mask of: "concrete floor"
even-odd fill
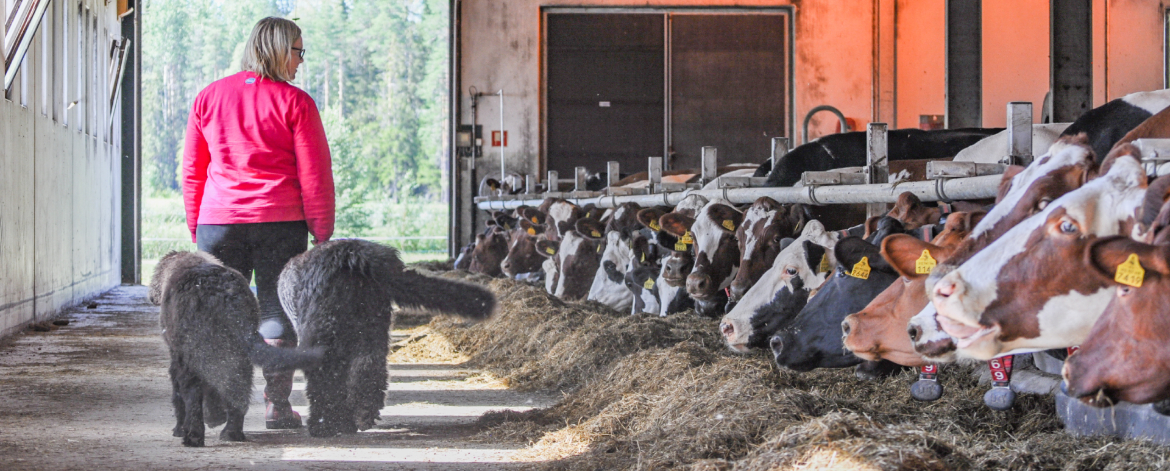
[[[517,393],[480,381],[467,381],[475,372],[444,364],[390,364],[391,385],[378,427],[354,436],[331,439],[313,439],[304,431],[266,431],[263,424],[262,378],[256,368],[254,395],[244,428],[249,443],[219,442],[217,429],[208,431],[206,448],[185,448],[170,433],[174,423],[167,369],[169,358],[157,330],[157,308],[145,302],[145,287],[123,285],[98,298],[94,308],[81,307],[63,315],[71,324],[51,332],[26,332],[6,340],[0,348],[0,469],[183,469],[234,468],[265,469],[510,469],[524,466],[510,457],[523,445],[470,440],[479,430],[474,421],[485,411],[503,409],[523,410],[550,405],[556,399],[545,395]],[[298,373],[292,402],[301,415],[308,416],[303,379]]]

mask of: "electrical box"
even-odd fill
[[[456,149],[458,157],[478,157],[482,155],[482,125],[458,125],[456,132]]]

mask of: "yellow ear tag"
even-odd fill
[[[546,247],[545,252],[550,255],[555,255],[556,251],[551,247]]]
[[[533,216],[532,218],[531,216],[531,221],[535,224],[539,224],[538,219],[537,217]]]
[[[601,235],[598,231],[594,230],[591,233],[592,237],[596,238],[600,238],[601,236]]]
[[[690,231],[686,231],[683,236],[679,239],[679,242],[683,244],[693,244],[694,242],[693,236],[691,232]]]
[[[643,288],[648,290],[653,288],[655,284],[655,280],[653,279],[647,279],[643,286]]]
[[[597,253],[601,253],[602,251],[602,247],[604,247],[600,244],[598,244],[596,251]]]
[[[646,260],[646,254],[643,252],[641,255],[641,261],[643,264]]]
[[[852,270],[849,274],[850,276],[861,279],[868,279],[871,271],[871,267],[868,263],[868,257],[862,257],[862,259],[854,265]]]
[[[680,252],[682,252],[687,251],[687,244],[681,242],[677,242],[674,246],[674,250]]]
[[[824,253],[817,269],[817,273],[826,273],[831,271],[831,267],[830,262],[827,256],[827,253]]]
[[[937,261],[930,255],[929,250],[924,249],[920,257],[916,260],[915,267],[915,274],[929,274],[937,264]]]
[[[1122,284],[1134,287],[1141,287],[1144,277],[1145,270],[1140,265],[1137,254],[1130,254],[1126,261],[1118,266],[1115,276],[1115,281]]]
[[[534,228],[530,227],[527,229],[527,233],[530,235],[536,235],[536,231]]]
[[[735,225],[733,221],[731,220],[723,220],[722,222],[722,226],[726,229],[730,231],[734,231],[735,229]]]
[[[649,228],[654,231],[659,231],[661,228],[657,222],[652,220],[649,224]]]

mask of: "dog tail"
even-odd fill
[[[324,351],[321,347],[288,349],[275,347],[266,343],[259,333],[253,333],[250,337],[248,343],[248,353],[249,359],[252,363],[265,369],[276,370],[301,369],[313,367],[320,363]]]
[[[411,270],[405,270],[389,285],[394,300],[400,307],[411,307],[453,314],[472,320],[480,320],[488,318],[495,308],[496,299],[490,291],[478,285],[441,278],[424,276]]]

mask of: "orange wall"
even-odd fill
[[[896,76],[897,106],[897,128],[918,127],[919,115],[941,115],[945,113],[945,63],[946,59],[945,42],[945,3],[941,1],[917,0],[898,0],[896,12],[897,23],[896,42],[897,68]]]
[[[1006,127],[1006,104],[1013,101],[1033,102],[1033,121],[1040,122],[1043,100],[1049,89],[1050,61],[1050,20],[1048,0],[982,0],[983,17],[982,22],[982,59],[983,69],[982,104],[982,124],[986,127]]]

